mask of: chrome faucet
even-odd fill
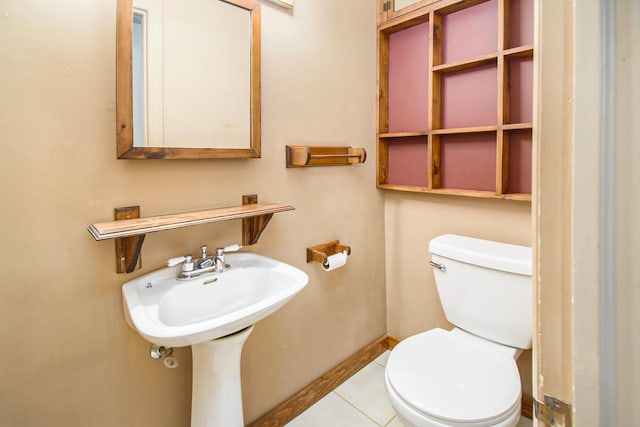
[[[170,259],[166,262],[168,266],[174,266],[183,263],[181,271],[177,278],[179,280],[191,280],[207,274],[212,274],[221,273],[229,269],[230,265],[225,263],[225,252],[231,252],[239,250],[242,246],[238,244],[234,244],[226,247],[216,249],[216,257],[207,256],[207,245],[201,245],[201,257],[195,263],[190,255]]]
[[[225,247],[221,247],[216,249],[216,257],[214,258],[214,262],[217,272],[222,272],[228,270],[231,266],[225,262],[225,252],[233,252],[237,251],[242,248],[242,245],[237,244],[233,244]]]
[[[201,257],[198,262],[197,264],[197,268],[200,269],[204,269],[212,266],[216,263],[214,258],[207,255],[207,246],[202,244],[201,249]]]

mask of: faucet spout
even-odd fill
[[[216,257],[215,260],[215,268],[216,272],[223,272],[227,267],[222,259],[218,257]]]

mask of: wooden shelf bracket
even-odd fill
[[[274,213],[295,210],[292,206],[278,204],[258,203],[257,195],[243,195],[243,202],[241,206],[236,206],[189,212],[140,218],[140,206],[114,208],[114,221],[90,224],[88,230],[95,240],[115,239],[116,259],[116,272],[121,273],[130,273],[141,267],[140,255],[143,242],[147,233],[174,229],[215,222],[239,219],[243,219],[242,245],[253,245],[257,242]]]
[[[242,231],[243,236],[242,241],[243,246],[252,245],[256,243],[272,217],[273,213],[264,214],[245,218],[243,218]],[[244,206],[258,203],[258,196],[254,194],[252,195],[243,195],[242,201]]]
[[[142,267],[140,254],[145,237],[145,234],[134,236],[115,238],[116,266],[117,273],[130,273]],[[116,221],[132,219],[140,217],[140,206],[131,206],[129,207],[114,208],[114,220]]]

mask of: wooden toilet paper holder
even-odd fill
[[[336,240],[314,246],[306,248],[307,259],[307,263],[314,262],[318,262],[322,264],[326,263],[329,256],[339,253],[346,252],[349,256],[351,253],[351,248],[348,246],[340,244],[339,240]]]

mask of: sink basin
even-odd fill
[[[126,321],[148,341],[167,347],[176,347],[193,345],[216,339],[239,331],[255,323],[277,310],[307,285],[308,277],[303,271],[289,265],[258,254],[248,253],[226,254],[226,262],[232,267],[224,272],[187,281],[176,280],[182,266],[164,268],[139,277],[122,285]]]

